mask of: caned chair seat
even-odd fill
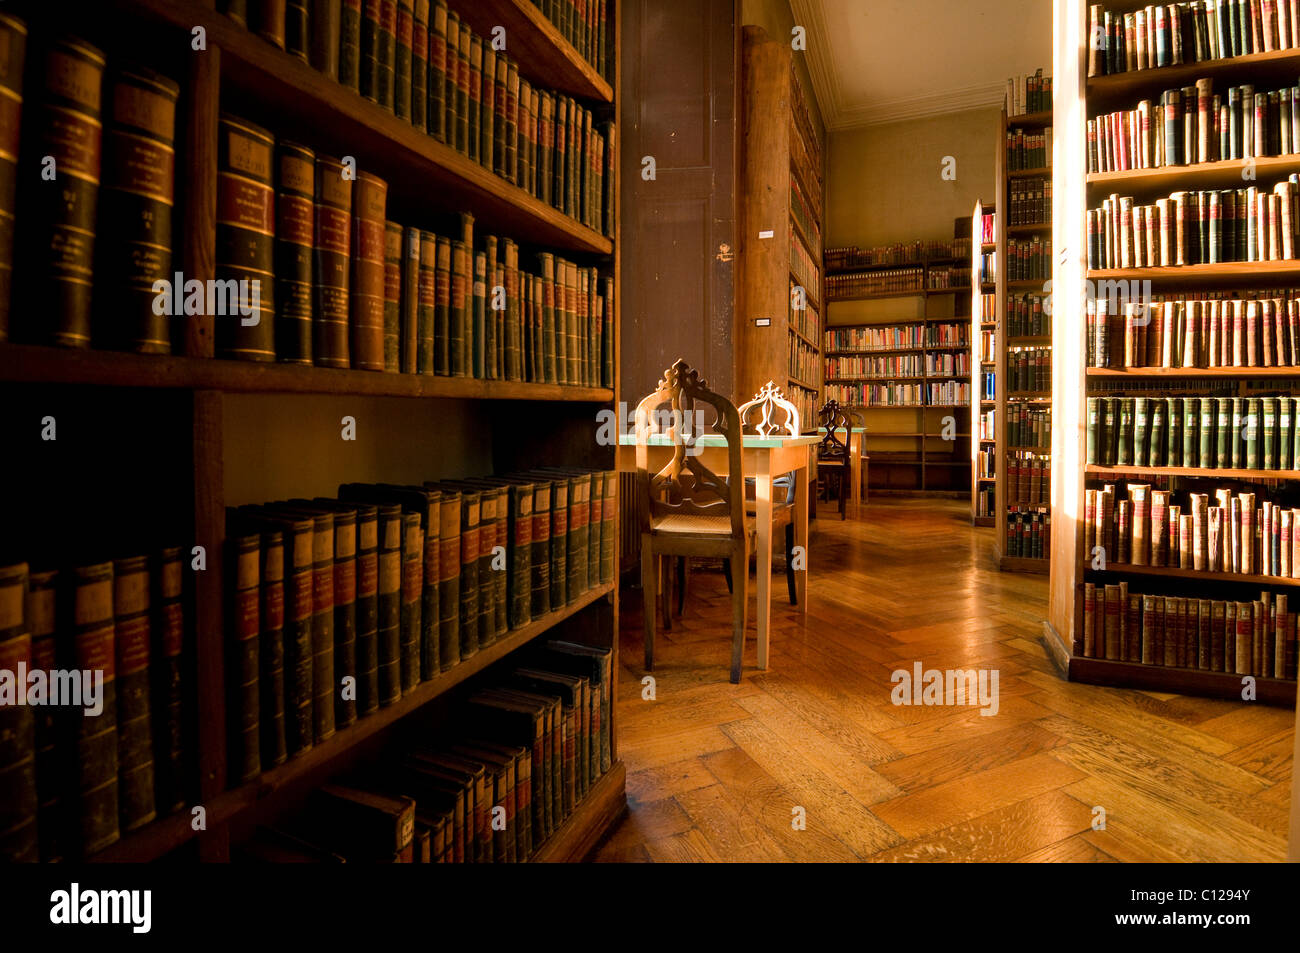
[[[658,534],[711,536],[729,537],[732,529],[730,516],[707,516],[674,514],[651,518],[651,533]]]

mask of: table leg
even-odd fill
[[[757,595],[756,617],[757,637],[757,665],[760,670],[767,670],[768,664],[772,559],[772,539],[773,487],[768,454],[760,454],[756,477]]]
[[[859,436],[854,434],[853,446],[850,455],[852,487],[851,488],[850,501],[853,507],[854,516],[856,516],[861,500],[861,461],[860,446],[858,442]]]
[[[803,555],[802,568],[795,573],[797,599],[800,612],[806,615],[808,603],[807,596],[807,584],[810,556],[808,544],[808,522],[809,510],[808,501],[810,489],[809,470],[806,463],[795,471],[795,497],[793,518],[794,522],[794,539],[796,550],[801,549]]]

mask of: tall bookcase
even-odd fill
[[[997,319],[996,283],[987,280],[991,256],[997,253],[997,216],[995,205],[977,202],[971,217],[971,321],[970,330],[971,352],[971,519],[974,526],[992,527],[996,525],[996,474],[998,469],[996,395],[992,386],[1001,334]]]
[[[965,495],[969,492],[971,356],[969,302],[969,218],[963,217],[955,224],[956,239],[906,243],[878,257],[852,249],[833,249],[826,262],[828,321],[824,339],[825,397],[863,415],[876,489],[933,490]],[[871,387],[885,388],[873,396]]]
[[[821,335],[824,295],[822,268],[823,148],[809,114],[807,98],[794,68],[789,44],[772,40],[761,27],[745,26],[742,46],[743,100],[741,220],[737,397],[746,401],[770,380],[785,384],[784,391],[807,423],[815,420],[822,375]]]
[[[593,587],[574,602],[506,633],[489,646],[300,755],[240,786],[227,785],[227,600],[233,586],[223,554],[228,503],[236,469],[258,482],[261,500],[287,485],[291,496],[322,474],[357,473],[354,445],[293,460],[293,472],[264,472],[248,455],[276,456],[265,447],[242,443],[235,421],[298,415],[289,426],[310,429],[322,414],[338,436],[338,408],[358,413],[357,428],[384,429],[400,448],[384,478],[400,482],[473,476],[485,471],[448,466],[440,436],[447,418],[470,418],[477,464],[495,473],[546,465],[615,468],[613,448],[596,446],[591,421],[618,394],[618,304],[610,324],[614,349],[613,387],[588,387],[242,362],[214,358],[213,317],[189,317],[171,355],[154,356],[0,343],[0,387],[7,409],[4,437],[17,451],[3,478],[7,497],[51,518],[44,535],[69,543],[121,510],[174,533],[184,548],[203,546],[207,566],[186,574],[187,735],[192,761],[184,808],[128,834],[89,860],[131,863],[166,858],[223,861],[253,829],[291,814],[311,790],[343,771],[365,769],[397,735],[437,729],[440,717],[487,669],[540,638],[561,637],[612,648],[617,680],[617,583]],[[339,155],[348,156],[389,183],[390,206],[411,219],[440,219],[467,210],[485,227],[533,247],[571,254],[613,276],[618,302],[618,182],[614,182],[613,239],[572,219],[235,23],[206,0],[121,0],[110,5],[76,4],[77,32],[119,61],[122,51],[171,50],[159,64],[182,83],[177,135],[177,268],[203,282],[214,275],[217,228],[218,112],[229,108]],[[603,118],[616,118],[619,65],[617,0],[608,3],[611,74],[604,79],[528,0],[454,0],[450,5],[483,35],[503,24],[524,76],[580,98]],[[533,857],[543,861],[581,859],[625,808],[625,767],[617,756],[617,711],[610,726],[613,764]],[[52,413],[58,418],[58,441],[42,444],[29,425]],[[190,805],[205,808],[206,829],[195,831]],[[203,27],[207,49],[191,52],[195,28]]]
[[[1040,184],[1052,175],[1050,155],[1044,155],[1053,120],[1052,110],[1009,116],[1003,108],[997,158],[997,209],[995,294],[997,335],[994,402],[996,447],[995,549],[1002,571],[1048,572],[1050,553],[1050,479],[1051,457],[1046,445],[1025,438],[1035,430],[1032,422],[1052,415],[1051,390],[1033,369],[1045,361],[1048,378],[1051,374],[1052,337],[1045,327],[1028,326],[1045,297],[1049,272],[1033,278],[1018,277],[1034,267],[1050,267],[1051,214],[1026,214],[1026,210],[1050,211],[1050,191],[1045,199]],[[1037,142],[1023,154],[1038,158],[1016,160],[1012,146]],[[1018,316],[1028,314],[1029,322]]]
[[[1114,111],[1134,109],[1142,99],[1158,101],[1163,90],[1210,78],[1216,91],[1249,83],[1261,92],[1293,84],[1300,62],[1300,49],[1293,48],[1089,77],[1089,5],[1080,0],[1056,0],[1054,54],[1056,82],[1054,108],[1058,121],[1053,168],[1055,257],[1053,287],[1074,290],[1052,310],[1054,338],[1065,355],[1053,377],[1053,514],[1050,602],[1043,640],[1070,680],[1292,705],[1296,697],[1292,641],[1289,679],[1225,665],[1226,638],[1212,610],[1208,630],[1200,620],[1206,604],[1252,604],[1262,593],[1296,595],[1296,578],[1120,562],[1103,547],[1088,547],[1087,490],[1134,481],[1174,491],[1174,502],[1187,503],[1186,491],[1212,493],[1218,487],[1257,492],[1264,498],[1293,502],[1300,471],[1244,467],[1200,469],[1088,463],[1089,396],[1163,397],[1223,392],[1295,395],[1300,392],[1300,370],[1294,367],[1089,367],[1088,326],[1083,290],[1095,289],[1098,311],[1104,311],[1102,281],[1151,281],[1151,294],[1172,295],[1295,288],[1300,263],[1292,259],[1126,268],[1089,269],[1087,213],[1113,194],[1133,196],[1136,204],[1149,204],[1180,190],[1229,189],[1258,185],[1261,193],[1300,168],[1300,154],[1249,160],[1234,159],[1116,172],[1088,172],[1087,121]],[[1194,652],[1180,655],[1141,662],[1150,632],[1145,595],[1158,599],[1167,624],[1169,603],[1199,605]],[[1141,640],[1125,618],[1116,652],[1085,631],[1085,620],[1108,601],[1101,594],[1106,586],[1125,586],[1127,596],[1140,597]],[[1119,16],[1137,11],[1138,3],[1110,3],[1103,10]],[[1242,440],[1257,432],[1245,421]],[[1209,655],[1208,667],[1199,656],[1204,644]],[[1086,607],[1088,592],[1094,592],[1094,607]]]

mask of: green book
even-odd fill
[[[400,663],[399,667],[402,693],[407,694],[420,683],[422,669],[422,650],[430,641],[422,637],[422,619],[424,564],[424,514],[403,510],[402,520],[401,595],[399,625]]]
[[[313,523],[312,564],[312,607],[311,626],[313,735],[316,744],[333,736],[336,730],[334,704],[336,689],[334,667],[334,514],[312,506],[305,500],[306,505],[273,504],[274,508],[292,515],[311,519]]]
[[[602,322],[603,360],[603,377],[601,382],[603,386],[612,388],[614,383],[614,350],[616,346],[614,339],[614,324],[615,306],[614,281],[612,276],[607,276],[601,279],[604,285]]]
[[[1194,468],[1199,466],[1198,458],[1199,444],[1199,398],[1193,397],[1183,398],[1184,417],[1183,424],[1183,441],[1181,461],[1180,466],[1187,468]]]
[[[504,326],[505,304],[505,285],[503,271],[498,260],[498,238],[489,234],[485,239],[485,280],[487,287],[487,303],[485,309],[485,335],[484,354],[485,376],[489,379],[501,379],[502,371],[499,356]]]
[[[1103,398],[1103,405],[1104,409],[1102,433],[1105,439],[1101,445],[1104,449],[1101,461],[1104,465],[1115,465],[1118,455],[1118,398]]]
[[[498,494],[497,506],[499,525],[504,533],[498,533],[498,542],[506,547],[506,572],[496,574],[504,584],[504,591],[497,589],[498,606],[506,611],[506,628],[514,629],[526,624],[532,619],[533,583],[533,545],[535,484],[512,478],[485,478],[469,482],[494,489]]]
[[[385,224],[384,245],[383,366],[384,372],[395,373],[401,371],[401,357],[400,350],[403,309],[404,264],[403,255],[403,229],[399,224],[388,220]]]
[[[482,82],[481,77],[483,61],[483,43],[481,37],[471,34],[468,53],[468,82],[466,102],[466,153],[468,158],[477,163],[481,161],[480,154],[481,86]]]
[[[418,349],[417,370],[419,374],[432,375],[435,369],[435,329],[437,317],[438,287],[437,267],[438,239],[434,232],[420,231],[420,246],[418,296]]]
[[[338,82],[355,92],[360,92],[361,75],[362,2],[353,1],[341,3],[340,28],[340,40],[338,66]]]
[[[445,0],[432,0],[429,28],[429,66],[427,132],[439,142],[446,142],[446,101],[447,79],[446,57],[447,49],[447,26],[448,12]]]
[[[397,0],[394,58],[393,62],[394,76],[394,92],[392,101],[395,115],[399,118],[408,121],[412,119],[411,100],[413,72],[414,0]]]
[[[1218,468],[1232,468],[1232,402],[1231,398],[1222,397],[1215,399],[1217,410],[1216,423],[1216,456]]]
[[[1155,398],[1151,400],[1150,411],[1150,437],[1149,444],[1148,465],[1155,467],[1166,466],[1166,401],[1162,398]]]
[[[457,240],[453,241],[451,285],[450,345],[450,372],[452,376],[467,376],[468,364],[466,350],[466,343],[471,319],[472,297],[470,266],[470,252],[464,241]]]
[[[493,171],[495,167],[495,130],[497,53],[488,42],[483,45],[482,67],[480,77],[479,159],[480,163],[488,171]]]
[[[437,242],[435,281],[434,333],[434,373],[441,376],[451,375],[451,360],[450,353],[452,333],[451,329],[452,321],[451,307],[452,297],[452,244],[450,239],[439,236]]]
[[[378,570],[377,681],[378,703],[381,708],[390,705],[401,698],[401,612],[402,580],[402,508],[396,504],[379,504],[378,509]]]
[[[1278,469],[1278,456],[1274,449],[1277,438],[1277,424],[1278,414],[1276,397],[1265,397],[1260,399],[1261,407],[1262,428],[1260,437],[1262,446],[1261,459],[1262,467],[1267,470],[1273,470]]]
[[[429,70],[428,58],[429,48],[429,0],[415,0],[414,8],[412,48],[411,121],[413,126],[422,132],[428,132],[428,92]]]
[[[381,12],[378,58],[378,104],[390,112],[394,112],[396,91],[397,45],[397,17],[396,4],[390,0],[386,0],[381,6]]]
[[[300,503],[333,511],[335,532],[334,553],[334,676],[341,683],[345,677],[358,681],[357,662],[358,592],[357,577],[359,526],[367,517],[360,505],[322,498]],[[337,696],[335,700],[335,728],[346,728],[356,722],[359,691],[352,697]],[[373,522],[373,510],[368,518]]]
[[[1182,435],[1182,398],[1170,397],[1165,399],[1167,428],[1166,439],[1165,465],[1171,467],[1178,466],[1181,459]]]
[[[259,589],[260,563],[260,532],[240,526],[234,511],[228,511],[226,550],[229,577],[234,582],[229,588],[227,659],[228,730],[229,748],[227,761],[229,785],[237,786],[255,779],[261,773],[259,712],[260,708],[259,668],[260,618]],[[118,793],[119,806],[129,819],[130,814]]]
[[[476,378],[483,379],[486,375],[487,307],[488,302],[487,275],[487,260],[485,252],[476,252],[474,256],[473,309],[473,360],[472,375]]]
[[[1292,453],[1294,416],[1293,415],[1293,399],[1287,396],[1279,396],[1277,400],[1278,410],[1277,420],[1278,438],[1277,444],[1278,450],[1278,470],[1291,470],[1293,457]]]
[[[1232,467],[1237,468],[1245,468],[1245,437],[1244,430],[1246,415],[1246,407],[1245,398],[1235,397],[1233,401],[1232,418]]]
[[[358,87],[360,93],[364,98],[373,102],[379,102],[381,81],[380,59],[381,55],[381,4],[376,2],[363,2],[360,22],[357,34],[359,38]],[[347,72],[346,62],[348,58],[347,37],[345,32],[341,49],[341,76]],[[348,24],[346,13],[342,22],[346,30]]]
[[[1145,397],[1136,397],[1133,401],[1133,452],[1132,463],[1136,466],[1147,466],[1149,457],[1148,452],[1149,428],[1148,407],[1149,399]]]
[[[400,312],[398,324],[391,329],[386,325],[386,338],[385,349],[387,369],[389,350],[394,352],[393,368],[405,373],[416,374],[420,369],[420,321],[421,233],[418,228],[406,228],[402,235],[401,259],[399,263],[400,283]]]
[[[464,661],[476,654],[480,643],[479,547],[480,543],[480,494],[472,489],[454,484],[426,483],[428,488],[441,490],[445,501],[449,492],[457,495],[460,506],[460,548],[458,650],[459,660]]]
[[[1118,410],[1118,443],[1116,465],[1133,465],[1134,400],[1130,398],[1120,398]]]
[[[472,35],[467,25],[461,23],[458,14],[449,13],[449,46],[448,59],[452,60],[453,54],[450,38],[454,32],[456,39],[454,54],[456,74],[455,87],[455,149],[463,155],[468,155],[469,83],[469,60]],[[458,22],[455,31],[450,25],[452,18]]]
[[[498,503],[500,496],[500,487],[483,485],[472,481],[451,481],[451,485],[459,487],[463,494],[472,493],[477,501],[477,579],[478,587],[476,608],[478,648],[484,648],[493,643],[506,627],[506,566],[497,571],[495,548],[498,544]],[[498,622],[498,605],[501,617]]]
[[[554,256],[548,252],[543,252],[538,255],[542,286],[542,300],[541,304],[542,320],[542,380],[546,383],[556,383],[557,345],[554,275]]]
[[[1205,397],[1200,399],[1199,440],[1199,446],[1198,465],[1204,468],[1212,468],[1215,462],[1215,449],[1214,440],[1216,433],[1215,414],[1216,402],[1214,398]]]
[[[1260,466],[1260,438],[1261,420],[1260,399],[1251,397],[1247,399],[1244,426],[1245,459],[1247,468],[1257,470]]]

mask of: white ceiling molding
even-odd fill
[[[839,108],[832,119],[827,121],[828,127],[837,130],[916,119],[984,108],[1000,108],[1004,100],[1006,86],[1004,82],[974,86],[948,92],[878,103]]]
[[[806,62],[812,79],[813,91],[827,129],[834,128],[833,119],[839,112],[840,94],[838,80],[829,45],[826,41],[829,34],[824,15],[822,0],[789,0],[795,24],[805,26],[808,49],[801,54],[807,58]]]

